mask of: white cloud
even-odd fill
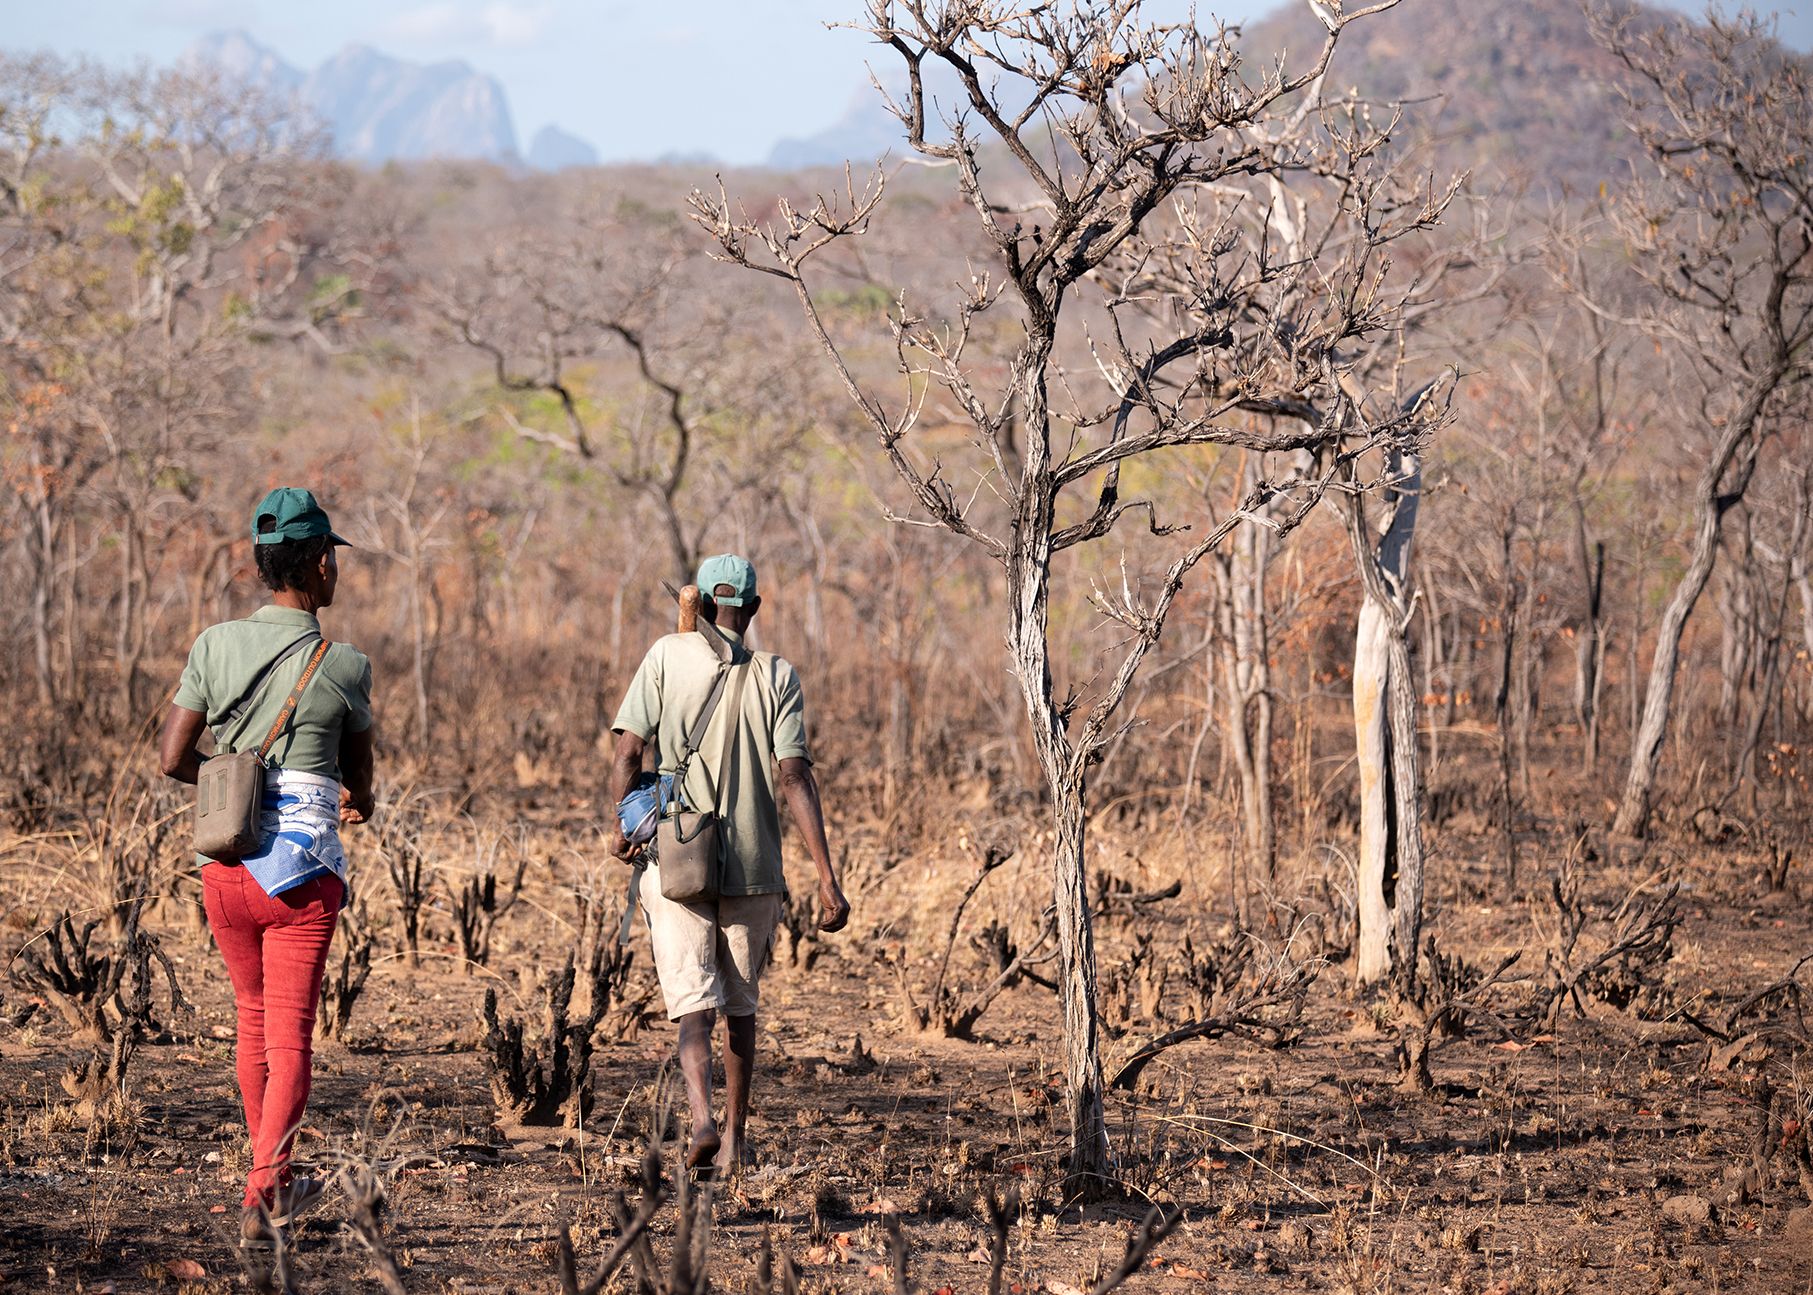
[[[552,3],[491,3],[480,7],[443,0],[417,6],[391,19],[378,30],[380,38],[400,43],[423,45],[444,45],[476,42],[515,48],[532,46],[542,39],[554,17]]]

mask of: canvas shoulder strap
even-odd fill
[[[737,674],[736,700],[733,705],[731,714],[735,715],[741,704],[742,685],[746,680],[752,655],[744,654],[737,662],[720,664],[715,673],[712,687],[705,703],[686,736],[685,747],[676,770],[676,787],[683,789],[694,758],[698,755],[712,721],[718,709],[731,674]],[[717,794],[717,778],[708,766],[707,777],[711,781],[714,802]],[[733,722],[732,732],[741,727]]]
[[[728,808],[735,775],[734,754],[740,740],[743,696],[750,675],[753,671],[753,658],[746,658],[732,669],[738,679],[731,691],[724,732],[719,744],[716,761],[707,769],[713,785],[714,809],[721,817]]]

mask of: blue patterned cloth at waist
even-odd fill
[[[340,783],[334,779],[311,773],[273,767],[267,774],[260,823],[266,841],[260,851],[239,860],[268,896],[276,896],[327,873],[346,883],[346,862],[338,834]]]

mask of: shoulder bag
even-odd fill
[[[203,762],[197,777],[194,817],[194,845],[197,853],[216,859],[238,859],[263,847],[262,806],[268,754],[294,715],[295,710],[331,644],[321,639],[262,744],[256,751],[225,751]],[[314,638],[307,635],[284,650],[263,672],[244,700],[230,712],[225,726],[238,723],[260,695],[277,668]]]
[[[674,776],[675,795],[656,832],[656,858],[662,895],[669,900],[685,903],[715,900],[720,892],[722,834],[720,784],[727,784],[734,773],[732,758],[741,727],[740,716],[743,689],[750,669],[750,657],[739,663],[720,668],[707,702],[689,733],[685,752]],[[731,673],[736,674],[725,738],[719,745],[718,770],[712,781],[713,807],[709,810],[688,809],[678,793],[683,788],[688,769],[699,748]]]

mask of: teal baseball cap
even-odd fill
[[[701,593],[719,604],[740,607],[746,606],[757,597],[757,579],[754,567],[745,558],[732,554],[725,554],[706,558],[699,566],[695,582]],[[714,591],[718,585],[727,585],[735,591],[733,595],[718,595]]]
[[[325,536],[335,545],[349,545],[348,541],[333,531],[328,517],[309,490],[295,487],[279,487],[268,493],[254,511],[251,528],[254,544],[269,544]],[[267,528],[267,519],[273,524]]]

